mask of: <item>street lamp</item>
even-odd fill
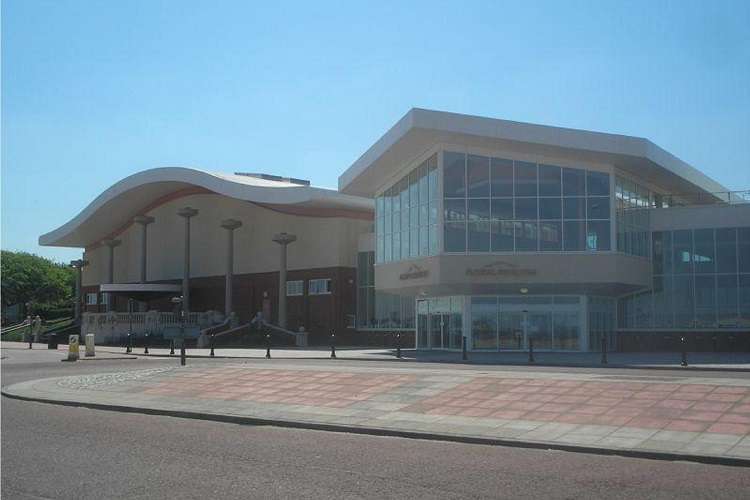
[[[133,299],[128,297],[128,308],[129,328],[129,332],[127,336],[127,340],[126,353],[132,353],[132,323],[133,303]]]
[[[29,345],[29,349],[33,349],[33,336],[32,327],[31,306],[31,302],[27,302],[25,305],[26,309],[28,325]]]
[[[186,366],[186,352],[185,348],[184,327],[184,298],[182,295],[177,297],[173,297],[170,301],[174,304],[179,305],[180,329],[180,338],[181,342],[180,351],[180,362],[181,366]]]

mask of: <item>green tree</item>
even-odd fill
[[[8,306],[19,303],[31,302],[35,304],[52,304],[69,305],[73,297],[75,284],[75,271],[67,266],[42,257],[24,252],[15,252],[2,250],[0,257],[0,278],[3,306]]]

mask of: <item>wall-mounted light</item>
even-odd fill
[[[524,287],[520,288],[520,293],[523,294],[527,294],[528,292],[528,288]]]

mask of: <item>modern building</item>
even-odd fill
[[[133,284],[171,286],[190,296],[190,311],[234,311],[242,322],[260,313],[270,322],[311,331],[311,341],[323,341],[330,330],[345,332],[350,342],[371,341],[380,332],[400,331],[420,349],[460,349],[465,338],[468,350],[526,350],[532,342],[536,350],[598,351],[605,341],[612,350],[673,349],[683,336],[691,349],[750,349],[750,199],[747,192],[733,192],[645,139],[417,109],[411,110],[339,177],[339,191],[312,188],[305,182],[266,176],[213,174],[191,169],[154,169],[129,177],[109,189],[66,225],[41,237],[40,244],[85,247],[82,287],[90,313],[102,313],[101,296],[119,286],[123,297],[137,293]],[[140,289],[141,309],[167,308],[175,289],[160,288],[151,299]],[[283,279],[280,248],[272,236],[283,231],[298,238],[288,245],[288,276]],[[189,281],[185,280],[186,225],[191,225]],[[126,307],[124,297],[103,307],[121,311]],[[235,236],[233,264],[225,232]],[[243,223],[236,229],[225,229],[227,218]],[[198,210],[194,217],[186,217],[185,206]],[[279,279],[286,284],[280,298]]]

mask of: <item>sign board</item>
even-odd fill
[[[466,276],[477,277],[487,276],[494,277],[525,277],[537,275],[536,269],[526,269],[514,264],[502,261],[498,261],[476,268],[467,268],[465,272]]]
[[[400,274],[399,277],[400,280],[407,280],[424,278],[429,275],[429,271],[413,263],[407,270],[406,272]]]

